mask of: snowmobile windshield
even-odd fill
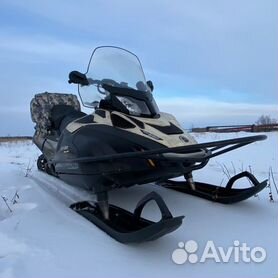
[[[106,46],[102,46],[95,49],[92,54],[89,63],[86,74],[88,85],[79,85],[79,92],[84,106],[98,108],[102,99],[102,103],[106,102],[113,109],[133,115],[142,116],[151,116],[158,113],[158,108],[151,94],[151,90],[147,84],[141,64],[137,56],[134,54],[122,48]],[[112,95],[117,98],[112,101]]]

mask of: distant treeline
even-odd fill
[[[32,137],[30,136],[3,136],[5,137],[0,137],[0,142],[13,142],[17,141],[32,140]]]
[[[200,128],[192,128],[192,131],[195,132],[217,132],[221,133],[230,132],[238,132],[242,131],[249,132],[263,132],[278,131],[278,124],[276,123],[274,124],[258,125],[252,124],[254,125],[240,125],[220,126],[211,126]]]

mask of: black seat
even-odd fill
[[[71,122],[88,114],[85,113],[80,111],[75,110],[73,106],[67,105],[56,105],[52,108],[51,113],[52,128],[56,130],[62,132],[67,125]]]

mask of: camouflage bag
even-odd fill
[[[36,94],[31,101],[30,105],[31,115],[32,121],[36,123],[35,129],[45,134],[49,133],[52,124],[50,119],[51,113],[52,108],[56,105],[68,105],[72,106],[75,110],[80,111],[80,104],[76,95],[70,94],[50,93],[46,92],[44,93]]]

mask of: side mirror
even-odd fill
[[[154,86],[151,80],[150,80],[146,82],[148,86],[151,90],[152,93],[154,89]]]
[[[81,73],[78,71],[73,71],[69,73],[69,78],[68,83],[70,83],[71,85],[71,83],[83,85],[89,85],[89,82],[85,74]]]

